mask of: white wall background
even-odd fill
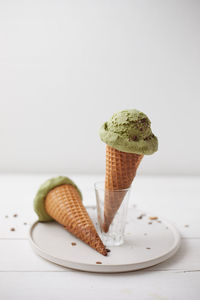
[[[171,0],[167,1],[161,0],[146,1],[122,0],[31,0],[24,1],[16,0],[0,0],[0,168],[0,172],[58,172],[67,174],[67,172],[96,173],[104,171],[104,145],[98,137],[98,131],[101,124],[117,111],[129,108],[136,108],[146,113],[152,121],[152,129],[159,139],[159,152],[151,156],[146,156],[140,169],[141,174],[200,174],[200,120],[200,1],[188,0],[179,1]]]

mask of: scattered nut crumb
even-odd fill
[[[18,217],[18,215],[16,214],[14,214],[13,217]]]
[[[110,249],[106,249],[107,252],[111,252],[111,250]]]
[[[11,228],[10,231],[15,231],[15,228]]]
[[[72,246],[76,246],[76,243],[74,242],[71,243]]]
[[[185,225],[183,226],[185,227],[189,227],[189,225],[187,224]]]
[[[147,223],[151,225],[152,223],[153,222],[149,222]]]
[[[151,248],[150,247],[146,247],[146,249],[150,250]]]
[[[98,261],[97,260],[96,264],[102,264],[102,262]]]
[[[149,217],[150,220],[157,220],[159,218],[155,216],[153,217]]]
[[[145,215],[146,214],[141,214],[141,215],[136,218],[138,219],[142,219]]]
[[[162,221],[160,220],[156,221],[159,223],[162,223]]]

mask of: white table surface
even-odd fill
[[[85,299],[89,300],[104,299],[131,299],[180,300],[189,299],[193,300],[200,299],[200,177],[137,177],[134,182],[130,205],[136,204],[139,208],[159,217],[163,217],[173,222],[180,231],[182,238],[181,248],[173,258],[163,263],[145,270],[120,274],[101,274],[89,273],[67,269],[44,260],[36,255],[30,247],[28,239],[28,230],[31,223],[37,218],[32,208],[33,198],[40,184],[52,175],[20,175],[0,174],[1,185],[0,194],[0,300],[13,299],[42,299],[47,300],[52,299]],[[84,203],[90,205],[95,204],[95,198],[93,188],[93,183],[104,178],[100,176],[72,175],[71,177],[79,186],[83,193]],[[16,231],[9,231],[13,227]],[[15,213],[18,217],[12,217]],[[24,222],[29,223],[24,226]]]

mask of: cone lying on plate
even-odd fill
[[[35,198],[34,203],[34,208],[39,217],[39,220],[44,222],[47,221],[55,220],[62,225],[71,233],[97,251],[101,254],[105,256],[107,255],[107,251],[100,238],[84,206],[83,206],[81,194],[77,187],[68,177],[59,177],[50,179],[41,186]]]
[[[110,224],[111,224],[124,198],[126,191],[131,185],[134,178],[138,167],[142,159],[145,154],[151,154],[158,150],[158,140],[152,132],[150,127],[151,123],[147,116],[143,113],[136,110],[127,110],[114,114],[109,121],[103,124],[100,130],[100,138],[107,144],[106,149],[106,165],[105,184],[104,207],[104,221],[103,228],[104,232],[108,232]],[[122,190],[119,194],[112,191]]]

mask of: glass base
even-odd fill
[[[99,231],[99,234],[101,238],[103,243],[107,246],[118,246],[124,244],[124,233],[126,224],[126,220],[128,207],[128,202],[130,194],[130,188],[126,189],[116,190],[111,190],[105,189],[105,182],[100,182],[95,184],[95,190],[97,206],[97,219]]]
[[[104,245],[109,246],[118,246],[123,244],[124,242],[124,238],[118,234],[116,234],[112,233],[112,235],[108,233],[100,232],[99,234],[101,239],[104,244]]]

